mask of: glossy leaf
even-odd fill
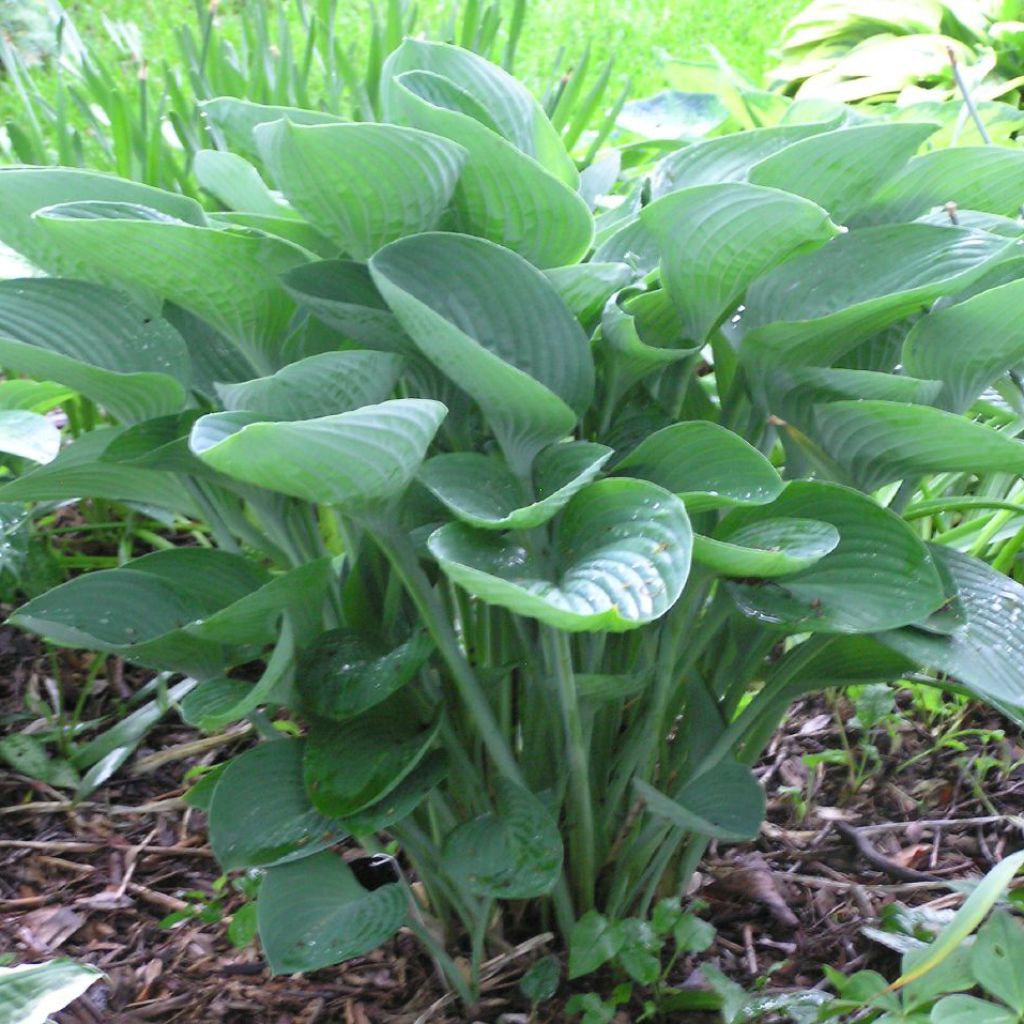
[[[808,519],[768,519],[728,534],[728,540],[698,535],[694,536],[694,559],[723,575],[734,577],[755,577],[768,578],[787,575],[807,568],[835,549],[841,539],[838,531],[830,524]]]
[[[199,107],[204,119],[229,142],[231,150],[250,160],[259,160],[259,152],[254,133],[256,126],[285,119],[299,125],[337,124],[342,120],[338,117],[324,112],[285,106],[266,105],[231,96],[223,96],[200,102]]]

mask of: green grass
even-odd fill
[[[595,62],[614,56],[618,74],[632,77],[636,97],[657,91],[665,86],[657,55],[662,51],[683,58],[706,58],[706,43],[714,43],[731,63],[756,79],[772,61],[765,53],[774,45],[785,22],[805,4],[803,0],[554,0],[531,0],[517,72],[536,86],[547,83],[563,49],[566,61],[579,54],[588,38],[592,43]],[[113,51],[102,25],[102,17],[136,22],[143,31],[145,56],[151,61],[176,58],[177,50],[173,32],[183,23],[195,24],[193,0],[109,0],[105,3],[71,3],[67,5],[81,33],[102,51]],[[353,2],[342,12],[342,29],[357,39],[364,34],[366,2]],[[419,5],[425,19],[432,20],[431,11],[447,9],[447,3],[422,0]],[[227,12],[245,5],[230,1],[221,5]]]

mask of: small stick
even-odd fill
[[[873,866],[897,879],[908,882],[916,882],[937,881],[935,876],[898,864],[882,854],[857,828],[841,821],[835,821],[832,827],[852,843],[863,858]]]
[[[175,846],[146,846],[140,845],[111,847],[109,843],[72,841],[0,840],[0,848],[34,850],[62,853],[94,853],[106,850],[118,850],[127,853],[163,856],[195,856],[207,858],[213,858],[213,852],[205,847]]]
[[[868,835],[893,831],[898,831],[912,826],[916,826],[924,829],[935,829],[953,826],[976,826],[1008,822],[1024,830],[1024,818],[1013,815],[990,815],[981,817],[934,819],[927,819],[859,826],[858,831],[863,835]]]
[[[951,46],[946,47],[955,81],[964,99],[965,104],[978,130],[981,137],[985,144],[991,144],[991,139],[982,120],[965,81],[961,73],[955,53]]]
[[[942,880],[937,878],[933,881],[908,882],[895,884],[873,884],[854,881],[841,881],[817,876],[783,872],[772,872],[780,882],[791,882],[808,887],[844,891],[851,890],[858,886],[868,892],[894,894],[950,888],[952,881]]]
[[[14,805],[0,808],[0,815],[25,813],[34,814],[69,812],[75,813],[82,809],[101,808],[104,814],[128,816],[155,813],[162,813],[182,810],[187,806],[181,798],[176,797],[163,800],[158,800],[137,806],[125,805],[105,805],[99,802],[45,801]]]

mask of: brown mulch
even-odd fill
[[[150,735],[131,761],[87,802],[72,809],[63,793],[13,773],[0,774],[0,952],[29,963],[66,955],[99,966],[108,977],[56,1018],[61,1024],[156,1022],[266,1022],[270,1024],[362,1024],[466,1021],[458,1005],[432,1007],[444,994],[416,941],[405,935],[368,957],[305,976],[270,978],[255,947],[233,948],[226,927],[243,899],[229,887],[215,892],[219,871],[205,844],[205,816],[180,802],[186,768],[223,759],[252,740],[243,731],[196,755],[190,745],[197,735],[170,715]],[[855,779],[844,765],[825,763],[809,768],[804,756],[842,748],[843,732],[857,755],[859,733],[839,725],[854,714],[847,701],[817,696],[798,702],[757,768],[769,796],[769,818],[757,843],[710,848],[688,895],[707,904],[705,915],[719,930],[714,947],[701,957],[744,985],[770,974],[772,987],[805,987],[821,983],[823,963],[847,972],[868,967],[891,974],[899,958],[860,932],[894,902],[937,910],[955,908],[964,898],[945,883],[975,877],[1024,843],[1019,826],[1005,816],[1024,813],[1024,743],[1018,730],[979,705],[929,721],[909,710],[875,736],[881,759]],[[23,695],[50,671],[50,661],[32,641],[0,628],[0,715],[23,710]],[[524,1021],[526,1008],[515,985],[535,953],[531,948],[498,964],[474,1021]],[[88,699],[101,710],[141,681],[115,672]],[[61,682],[73,692],[88,667],[67,656]],[[675,982],[696,983],[696,960],[681,961]],[[161,924],[168,915],[185,910],[193,915],[173,925]],[[954,720],[963,735],[949,739]]]

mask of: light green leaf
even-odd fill
[[[730,430],[710,422],[694,420],[669,426],[648,436],[622,460],[615,465],[615,472],[648,480],[682,497],[689,511],[695,512],[718,507],[767,504],[777,498],[783,487],[782,479],[767,459],[756,449]]]
[[[680,499],[655,485],[640,480],[614,479],[589,484],[568,503],[559,522],[551,572],[515,540],[455,523],[441,528],[429,538],[428,547],[450,579],[481,599],[568,631],[626,631],[661,617],[679,597],[689,572],[692,538],[688,517]]]
[[[437,734],[439,723],[424,726],[410,711],[409,703],[404,694],[397,692],[390,697],[343,721],[317,719],[312,722],[304,758],[304,779],[313,803],[320,813],[332,818],[346,818],[379,802],[395,789],[425,757]]]
[[[448,139],[397,125],[360,123],[311,126],[300,126],[284,120],[259,126],[254,134],[263,160],[276,184],[295,208],[344,253],[358,260],[366,260],[380,247],[399,238],[436,228],[450,201],[466,157],[465,150]]]
[[[983,292],[964,301],[921,318],[910,331],[903,345],[902,360],[906,371],[915,376],[944,381],[944,404],[954,412],[963,412],[999,376],[1024,361],[1024,280],[1018,280]]]
[[[545,275],[554,286],[559,295],[576,319],[585,325],[598,316],[611,295],[631,282],[634,276],[630,267],[623,263],[591,262],[544,270]]]
[[[970,953],[971,970],[974,978],[987,993],[1001,1000],[1013,1009],[1018,1016],[1024,1015],[1024,977],[1016,967],[1024,960],[1024,927],[1018,919],[1005,911],[996,911],[979,930]]]
[[[286,119],[298,125],[338,124],[342,121],[340,117],[319,111],[282,106],[266,105],[228,96],[199,102],[201,114],[214,130],[222,134],[232,150],[248,160],[259,160],[259,152],[254,136],[254,130],[259,125]]]
[[[35,736],[16,732],[11,732],[0,739],[0,761],[6,762],[13,770],[31,778],[39,780],[51,786],[75,789],[81,781],[76,770],[71,763],[59,756],[51,757],[43,741]]]
[[[371,273],[383,296],[417,346],[443,373],[472,396],[481,407],[515,472],[527,471],[538,450],[570,433],[578,415],[589,406],[594,386],[594,368],[586,336],[544,275],[512,252],[484,240],[456,234],[431,233],[400,240],[379,251],[370,262]]]
[[[0,409],[9,410],[19,409],[44,414],[57,408],[74,396],[74,390],[51,381],[39,381],[23,379],[0,380]]]
[[[355,410],[363,406],[383,402],[393,391],[402,369],[402,361],[395,355],[366,351],[325,352],[290,364],[270,376],[240,383],[216,385],[217,393],[227,410],[248,412],[264,420],[289,421],[308,419]]]
[[[130,303],[120,294],[105,287],[74,280],[40,278],[0,282],[0,359],[5,367],[40,378],[55,380],[96,401],[120,419],[131,422],[176,411],[184,406],[190,376],[189,353],[181,337],[166,320]]]
[[[735,310],[748,284],[797,253],[819,246],[838,233],[827,212],[813,203],[783,191],[742,183],[728,183],[687,188],[664,197],[642,210],[641,221],[656,239],[661,253],[661,282],[682,316],[685,338],[701,343],[722,318]]]
[[[569,953],[568,976],[570,980],[594,972],[614,957],[622,947],[625,937],[620,924],[611,922],[595,910],[589,910],[574,924],[569,937]]]
[[[562,841],[557,825],[544,805],[534,794],[502,777],[494,782],[496,811],[460,825],[444,840],[443,859],[445,869],[471,891],[482,896],[504,899],[529,899],[549,893],[561,875],[563,855]]]
[[[256,168],[244,158],[228,151],[205,149],[197,152],[193,159],[193,168],[200,186],[225,206],[228,210],[260,215],[266,217],[295,219],[297,215],[288,206],[273,195]]]
[[[752,183],[784,190],[809,199],[826,210],[836,222],[842,223],[853,213],[866,205],[873,195],[899,171],[939,126],[931,124],[886,122],[848,127],[818,134],[798,141],[760,162],[751,169],[749,179]]]
[[[344,827],[319,815],[311,803],[304,784],[302,762],[305,743],[300,740],[277,740],[262,743],[231,760],[217,782],[209,810],[210,844],[223,870],[269,866],[307,857],[339,842],[349,834]]]
[[[257,908],[261,944],[274,974],[311,971],[345,961],[368,952],[388,939],[402,926],[408,912],[407,895],[399,884],[388,884],[369,892],[362,887],[344,861],[332,852],[324,851],[303,860],[270,868],[261,885]]]
[[[61,444],[61,434],[56,425],[44,416],[33,412],[18,410],[0,410],[0,452],[28,459],[34,462],[44,464],[51,462],[57,457]]]
[[[952,994],[941,999],[931,1008],[930,1019],[933,1024],[1017,1024],[1019,1017],[1017,1013],[997,1003],[966,994]]]
[[[837,485],[795,480],[773,503],[756,508],[734,510],[724,521],[719,536],[728,539],[730,533],[771,518],[808,518],[832,524],[841,535],[838,546],[807,570],[756,585],[732,584],[733,594],[743,610],[761,620],[795,631],[853,633],[893,628],[923,619],[947,600],[942,580],[925,545],[900,518],[861,493]]]
[[[634,787],[652,814],[666,819],[678,827],[712,838],[734,841],[751,839],[757,836],[765,813],[765,798],[763,790],[750,768],[732,761],[723,761],[705,771],[684,785],[673,799],[640,779],[634,779]]]
[[[728,540],[698,535],[694,536],[694,559],[723,575],[734,577],[755,577],[768,578],[787,575],[809,567],[833,550],[839,544],[839,532],[830,524],[808,519],[779,519],[761,521],[728,534]]]
[[[225,335],[260,367],[277,368],[276,352],[294,310],[279,281],[281,274],[310,260],[309,253],[285,241],[250,229],[202,227],[152,213],[142,206],[68,203],[47,208],[36,217],[55,245],[89,264],[83,275],[91,279],[112,280],[143,289],[196,314]]]
[[[253,422],[248,414],[235,412],[206,415],[195,422],[190,441],[191,449],[205,462],[234,479],[322,504],[344,504],[382,501],[401,493],[414,477],[446,411],[439,402],[417,399],[402,399],[364,407],[355,411],[294,422]]]
[[[533,468],[534,491],[531,495],[499,456],[467,452],[443,454],[426,461],[418,478],[460,520],[481,529],[529,529],[543,524],[559,512],[578,491],[594,480],[612,454],[611,449],[588,442],[570,442],[551,445],[539,454]]]
[[[40,964],[25,964],[13,967],[0,967],[0,1024],[45,1024],[51,1015],[57,1013],[84,993],[91,985],[104,976],[103,972],[91,966],[77,963],[68,959],[59,959]]]

